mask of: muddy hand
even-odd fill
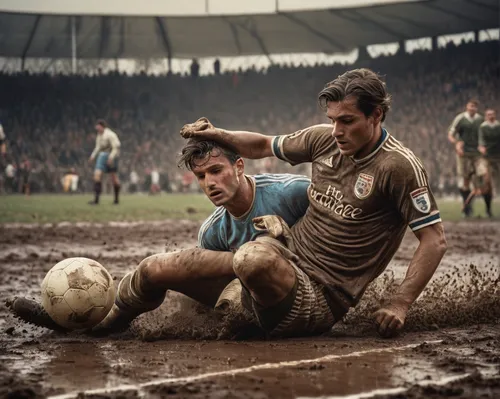
[[[404,306],[400,305],[388,304],[377,311],[373,314],[378,329],[378,333],[383,337],[391,337],[395,336],[400,333],[404,325],[405,320],[408,309]]]
[[[202,136],[202,132],[207,131],[211,131],[215,129],[213,125],[206,117],[201,117],[196,122],[184,125],[181,129],[180,133],[183,138],[189,138],[193,137]]]

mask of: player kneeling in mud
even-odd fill
[[[312,182],[308,192],[310,205],[304,217],[291,227],[291,233],[281,241],[271,238],[246,243],[234,254],[233,269],[249,295],[243,295],[262,326],[273,335],[302,335],[326,331],[360,300],[370,282],[383,272],[398,249],[408,227],[412,230],[419,242],[402,283],[374,315],[381,336],[391,336],[403,328],[408,310],[432,277],[447,248],[445,236],[438,208],[428,183],[428,176],[420,160],[382,127],[392,99],[382,79],[370,69],[358,69],[347,72],[328,83],[317,97],[331,123],[309,127],[287,135],[272,136],[243,131],[229,131],[215,127],[207,122],[197,130],[187,128],[180,132],[183,137],[215,141],[229,145],[246,158],[257,159],[274,156],[293,165],[305,162],[312,163]],[[288,244],[284,250],[283,240]]]
[[[154,309],[161,305],[168,289],[180,292],[210,307],[233,307],[234,311],[241,310],[241,286],[233,271],[233,253],[249,241],[264,239],[267,229],[278,229],[277,234],[281,233],[281,228],[293,225],[304,215],[309,205],[307,191],[310,181],[308,177],[288,174],[263,174],[252,176],[244,174],[244,160],[227,146],[211,141],[190,140],[183,149],[179,164],[194,172],[203,191],[218,208],[203,223],[199,232],[199,248],[170,253],[160,253],[144,259],[135,271],[128,273],[119,283],[115,304],[105,320],[95,328],[95,332],[116,332],[127,328],[131,321],[140,314]],[[54,323],[37,302],[18,297],[9,304],[14,313],[26,321],[56,330],[63,330]],[[278,215],[272,218],[258,218],[267,215]]]

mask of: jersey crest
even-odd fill
[[[360,173],[354,187],[354,192],[357,198],[361,199],[365,199],[366,198],[371,194],[373,186],[374,181],[374,177],[370,175],[364,173]]]
[[[415,190],[410,193],[413,205],[419,212],[426,214],[430,212],[431,206],[428,189],[427,187],[422,187]]]

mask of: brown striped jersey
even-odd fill
[[[384,270],[399,247],[408,226],[414,231],[441,222],[440,214],[428,183],[428,176],[419,158],[382,128],[381,138],[372,152],[361,160],[342,155],[332,135],[333,125],[323,124],[306,128],[291,134],[273,137],[272,148],[275,156],[294,165],[305,162],[312,162],[312,182],[308,189],[310,205],[304,217],[292,227],[292,231],[300,266],[312,279],[324,285],[331,298],[338,298],[339,292],[348,306],[354,306],[362,296],[368,284]]]

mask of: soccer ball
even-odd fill
[[[106,269],[96,261],[88,258],[79,257],[66,259],[58,263],[49,270],[41,285],[42,306],[52,319],[61,326],[71,330],[75,330],[91,328],[103,320],[110,310],[114,302],[115,294],[113,279]]]

